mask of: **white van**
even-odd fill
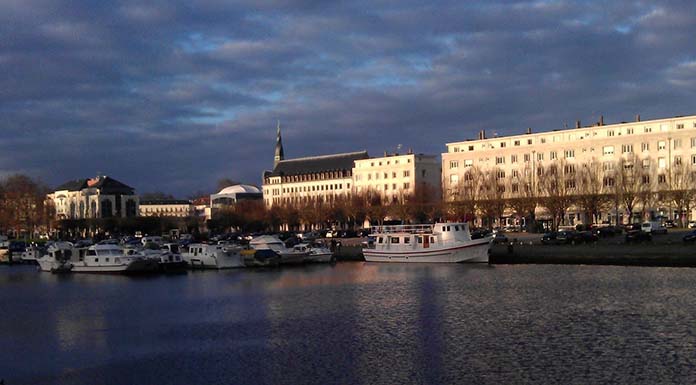
[[[652,233],[657,234],[663,234],[667,233],[667,228],[661,225],[660,222],[656,221],[646,221],[648,222],[643,222],[641,225],[641,230],[644,232]]]

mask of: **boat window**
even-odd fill
[[[99,258],[94,258],[94,262],[97,263],[95,262],[99,262]]]
[[[115,263],[120,263],[120,258],[116,257],[118,258],[115,258]]]
[[[405,237],[404,239],[404,243],[407,244],[411,243],[410,242],[410,238],[409,237]]]
[[[94,250],[87,250],[87,251],[86,255],[89,256],[96,256],[96,251]]]
[[[423,243],[423,238],[421,236],[417,236],[416,238],[416,242],[419,244]]]
[[[430,243],[432,243],[430,244],[435,243],[435,237],[431,236],[430,239]]]
[[[378,237],[378,243],[381,244],[383,243],[383,237]]]
[[[454,227],[455,230],[453,231],[459,231],[459,227],[460,226],[456,225]]]
[[[391,237],[391,243],[394,244],[398,244],[399,242],[399,237]]]
[[[109,258],[107,258],[109,257],[105,258],[105,262],[109,262]]]

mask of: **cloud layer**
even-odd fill
[[[439,154],[447,142],[473,137],[480,129],[503,134],[560,128],[578,119],[591,124],[603,113],[606,122],[629,120],[638,112],[646,119],[696,113],[696,6],[693,1],[617,2],[555,1],[519,2],[497,1],[436,3],[376,1],[330,3],[315,1],[224,2],[214,1],[111,2],[23,0],[0,3],[0,108],[0,175],[23,171],[52,185],[104,172],[143,191],[163,191],[184,197],[196,191],[212,192],[216,180],[226,177],[260,185],[262,171],[272,166],[276,119],[283,127],[286,156],[293,157],[366,149],[375,156],[400,144],[420,152]]]

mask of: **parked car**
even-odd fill
[[[556,238],[559,244],[574,244],[583,242],[581,235],[577,231],[571,230],[562,230],[557,233]]]
[[[489,235],[490,233],[490,231],[486,229],[474,229],[476,230],[472,230],[470,234],[472,239],[480,239],[485,237]]]
[[[508,243],[508,237],[502,232],[497,232],[494,237],[493,239],[493,243],[496,244],[501,244]]]
[[[604,226],[600,227],[596,227],[592,229],[593,233],[599,237],[612,237],[616,235],[617,234],[621,234],[622,230],[621,228],[614,226]]]
[[[689,228],[693,229],[696,228],[696,221],[689,221],[688,225],[688,229]]]
[[[633,243],[652,242],[652,235],[650,232],[646,232],[641,230],[632,230],[626,233],[625,238],[626,243]]]
[[[664,227],[667,228],[674,228],[676,226],[673,220],[666,220],[664,223]]]
[[[694,243],[692,242],[696,241],[696,230],[692,230],[682,237],[683,241],[689,243]]]
[[[558,242],[557,237],[558,233],[556,232],[549,232],[544,234],[543,234],[541,238],[541,243],[545,245],[550,245],[559,243]]]
[[[579,240],[584,243],[590,243],[597,242],[599,238],[596,234],[591,231],[583,231],[578,233]]]

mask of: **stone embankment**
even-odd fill
[[[649,266],[671,266],[696,267],[696,243],[683,243],[682,238],[686,230],[671,230],[665,235],[655,235],[652,241],[636,244],[626,242],[623,235],[600,239],[596,242],[586,244],[568,245],[544,245],[540,243],[541,234],[507,233],[510,243],[493,245],[491,249],[490,263],[497,264],[573,264],[606,265]],[[361,238],[342,239],[341,249],[336,251],[337,261],[359,261],[363,260],[360,244]]]

